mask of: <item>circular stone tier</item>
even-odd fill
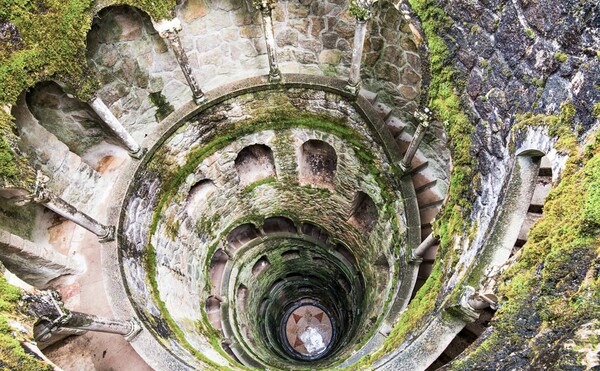
[[[263,368],[331,367],[344,361],[369,341],[393,306],[406,267],[406,217],[395,166],[380,144],[382,140],[354,106],[336,94],[296,88],[240,94],[205,106],[196,113],[175,125],[147,155],[132,182],[123,209],[120,227],[120,261],[130,299],[142,323],[177,360],[192,368],[245,366]]]

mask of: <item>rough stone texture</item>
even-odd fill
[[[81,157],[92,147],[110,138],[102,131],[103,125],[101,120],[86,103],[80,101],[75,98],[69,98],[58,85],[52,83],[40,84],[27,95],[28,107],[40,124],[55,136],[68,147],[70,151]]]
[[[25,281],[39,289],[45,289],[52,280],[62,276],[80,273],[82,266],[72,258],[66,256],[54,251],[51,247],[39,245],[3,230],[0,230],[0,258],[5,266],[15,274]]]
[[[366,41],[363,60],[364,66],[362,73],[365,88],[378,94],[377,101],[390,105],[394,110],[394,114],[407,117],[418,108],[421,89],[421,58],[413,36],[406,22],[398,10],[390,2],[384,1],[376,3],[373,19],[370,23],[370,32]]]
[[[191,99],[192,95],[174,55],[165,42],[154,29],[148,16],[135,9],[126,7],[113,7],[99,13],[88,35],[88,46],[87,50],[88,62],[102,85],[98,95],[139,143],[145,135],[151,131],[151,125],[156,122],[155,116],[157,109],[149,99],[149,93],[159,92],[176,107]]]

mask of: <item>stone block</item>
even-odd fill
[[[341,56],[341,52],[338,50],[327,49],[322,51],[319,55],[319,63],[321,64],[338,65],[340,61]]]
[[[203,17],[208,14],[209,9],[206,4],[205,0],[186,0],[180,12],[183,22],[190,23],[199,18]]]

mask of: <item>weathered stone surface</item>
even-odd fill
[[[205,0],[189,0],[184,2],[184,4],[181,10],[182,17],[185,22],[189,23],[197,19],[203,17],[207,14],[209,10]]]

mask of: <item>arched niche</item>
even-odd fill
[[[199,208],[203,209],[206,205],[206,201],[210,194],[214,192],[217,188],[213,181],[209,179],[201,179],[191,186],[188,194],[186,198],[186,208],[190,214],[194,214],[194,210]]]
[[[252,276],[255,277],[259,275],[268,269],[271,264],[266,256],[262,256],[261,258],[256,261],[252,268]]]
[[[253,224],[247,223],[239,226],[233,229],[228,235],[226,239],[230,251],[234,252],[242,246],[251,241],[257,238],[262,234],[260,232]]]
[[[248,289],[245,285],[241,284],[240,284],[237,289],[236,298],[238,306],[241,311],[245,311],[245,310],[247,306],[248,295],[249,293]]]
[[[210,323],[216,330],[221,330],[222,326],[221,321],[221,300],[216,296],[212,295],[207,298],[205,306],[206,312]]]
[[[246,186],[263,179],[275,177],[276,173],[273,153],[270,147],[262,144],[256,144],[243,148],[239,153],[235,160],[234,164],[239,177],[241,186]]]
[[[109,133],[101,119],[88,104],[68,94],[58,84],[49,81],[39,83],[29,90],[26,95],[26,100],[29,110],[37,120],[38,124],[67,146],[70,151],[83,159],[98,146],[109,143],[117,147],[118,143]],[[90,166],[94,165],[93,161],[88,161]],[[47,146],[53,144],[46,142]]]
[[[338,243],[337,245],[336,243],[334,250],[344,257],[344,258],[347,262],[353,266],[357,266],[357,261],[354,255],[344,244],[340,243]]]
[[[321,241],[324,243],[328,242],[329,237],[328,233],[320,227],[311,223],[306,222],[301,224],[301,232],[305,235],[309,236],[313,238]]]
[[[334,148],[329,144],[323,141],[317,140],[309,140],[300,147],[299,174],[301,184],[309,184],[334,189],[335,174],[337,167],[337,155]]]
[[[365,232],[371,232],[378,218],[378,211],[376,206],[372,199],[365,193],[359,190],[355,195],[352,203],[352,207],[349,220],[349,223],[361,230]]]
[[[296,249],[291,249],[293,250],[288,250],[282,253],[281,256],[284,261],[291,260],[295,259],[300,257],[300,251]]]
[[[282,232],[291,233],[296,233],[296,228],[294,223],[291,219],[284,217],[271,217],[266,219],[265,220],[263,226],[263,231],[267,234],[278,233]]]
[[[214,289],[219,292],[221,286],[223,275],[224,270],[229,258],[228,254],[222,249],[217,249],[211,258],[209,272],[211,283]]]

